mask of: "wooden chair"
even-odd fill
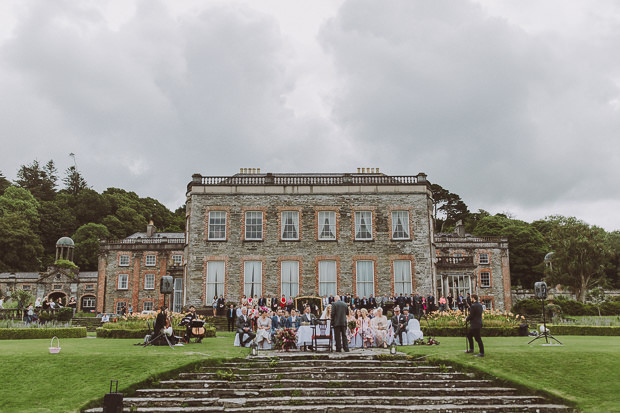
[[[313,346],[313,351],[317,351],[318,348],[328,348],[329,352],[333,351],[332,350],[333,337],[331,333],[331,324],[329,319],[316,319],[313,328],[313,334],[312,338]],[[328,340],[328,344],[319,344],[319,340]]]

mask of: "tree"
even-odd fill
[[[79,266],[81,270],[85,270],[89,271],[96,270],[98,265],[99,240],[109,238],[110,234],[107,228],[101,224],[89,223],[78,228],[72,237],[75,243],[74,262]]]
[[[465,221],[469,214],[468,206],[461,200],[460,196],[449,191],[437,184],[431,184],[431,191],[433,195],[433,215],[435,222],[435,232],[443,232],[454,226],[460,220]]]
[[[12,185],[11,184],[10,181],[3,175],[1,171],[0,172],[0,195],[2,195],[6,189],[7,188]]]
[[[603,288],[599,286],[592,289],[586,294],[586,298],[597,308],[599,316],[601,316],[601,306],[605,301],[605,293]]]
[[[62,179],[65,185],[65,189],[70,195],[76,196],[84,189],[88,188],[87,182],[80,173],[75,166],[70,166],[66,171],[66,176]]]
[[[515,286],[520,285],[528,287],[533,287],[534,282],[541,280],[544,275],[544,266],[543,262],[545,254],[548,252],[548,247],[543,237],[532,225],[522,221],[508,218],[502,214],[498,214],[494,216],[488,216],[481,218],[472,234],[479,236],[498,236],[505,237],[509,240],[510,260],[511,284]]]
[[[17,173],[17,180],[15,181],[17,185],[30,191],[37,200],[53,200],[56,194],[57,171],[53,160],[48,161],[45,166],[41,166],[37,160],[34,160],[32,164],[28,165],[22,165]]]
[[[574,217],[553,216],[546,219],[552,223],[550,238],[551,249],[554,253],[548,273],[548,278],[551,282],[566,285],[574,291],[579,301],[585,302],[586,292],[604,279],[604,269],[612,255],[608,234],[601,228],[590,225]]]
[[[39,208],[40,222],[37,231],[40,237],[44,250],[44,255],[42,258],[42,268],[46,268],[54,262],[55,258],[55,251],[56,241],[61,237],[73,233],[76,227],[76,222],[73,212],[60,193],[54,201],[42,201]]]
[[[0,271],[37,271],[40,267],[40,258],[43,253],[43,248],[39,238],[32,228],[31,223],[22,215],[15,213],[0,215]]]

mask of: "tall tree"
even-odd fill
[[[608,234],[601,228],[590,225],[574,217],[553,216],[546,219],[552,223],[552,229],[550,235],[550,241],[553,254],[548,277],[549,281],[569,286],[575,293],[578,300],[585,302],[586,292],[604,279],[604,269],[612,255]]]
[[[10,181],[3,175],[1,171],[0,172],[0,195],[2,195],[6,189],[7,188],[11,185]]]
[[[433,212],[435,223],[435,232],[443,232],[455,226],[457,221],[461,220],[465,221],[469,214],[468,206],[461,200],[460,196],[449,191],[437,184],[431,184],[431,191],[433,195]]]
[[[64,179],[62,180],[65,185],[65,189],[70,195],[76,196],[84,189],[88,188],[87,182],[75,166],[71,166],[66,170]]]
[[[29,165],[22,165],[17,173],[16,185],[29,190],[36,199],[48,201],[54,199],[56,193],[57,179],[58,181],[57,172],[53,159],[49,161],[42,167],[36,159]]]
[[[101,224],[89,223],[78,228],[72,237],[75,243],[75,249],[74,262],[79,266],[81,270],[96,270],[98,265],[99,240],[109,238],[110,234],[107,228]]]

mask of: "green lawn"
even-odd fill
[[[119,379],[119,389],[125,389],[136,383],[155,377],[165,372],[199,361],[210,359],[215,360],[231,357],[245,357],[249,350],[232,347],[233,338],[230,333],[218,333],[219,337],[206,339],[200,344],[191,344],[173,349],[169,347],[151,347],[133,346],[140,340],[132,339],[99,339],[93,338],[61,339],[61,350],[59,354],[49,354],[50,340],[44,339],[22,340],[0,340],[0,375],[2,382],[0,389],[0,412],[68,412],[77,411],[91,400],[103,397],[109,390],[110,379]]]
[[[110,379],[118,379],[123,389],[175,369],[200,361],[245,356],[248,349],[232,348],[232,333],[218,333],[218,337],[204,340],[202,344],[192,344],[172,350],[168,347],[144,347],[132,345],[139,340],[103,339],[86,338],[61,340],[61,353],[54,355],[48,353],[49,340],[22,340],[0,341],[0,376],[3,382],[0,388],[0,412],[65,412],[76,411],[90,400],[101,398],[108,390]],[[538,344],[527,345],[528,337],[484,338],[487,356],[482,360],[463,353],[465,338],[440,338],[440,346],[411,346],[398,348],[407,353],[458,364],[483,371],[518,384],[540,390],[573,402],[586,412],[620,412],[620,339],[616,337],[595,337],[559,336],[564,346],[542,346]]]
[[[465,338],[440,338],[440,346],[407,346],[398,349],[413,355],[426,355],[430,358],[444,360],[492,374],[494,376],[568,400],[584,411],[589,412],[620,412],[620,337],[557,336],[564,346],[541,346],[540,340],[528,346],[529,337],[508,337],[483,338],[486,354],[485,358],[475,358],[468,354],[464,354]]]

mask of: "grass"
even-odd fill
[[[397,349],[417,357],[426,357],[439,363],[450,362],[468,369],[477,370],[525,387],[538,390],[551,396],[563,399],[576,406],[585,412],[620,412],[620,392],[618,392],[620,380],[620,343],[617,337],[563,336],[558,337],[565,346],[545,346],[535,343],[528,345],[529,337],[507,337],[483,338],[486,356],[482,358],[475,358],[465,352],[465,338],[440,338],[441,345],[435,346],[405,346]]]
[[[555,317],[553,320],[553,324],[585,325],[586,326],[620,326],[620,316],[566,316],[563,318]]]
[[[207,360],[216,362],[224,358],[245,357],[249,350],[232,346],[233,338],[232,333],[218,333],[218,338],[205,338],[201,344],[193,343],[173,350],[168,347],[152,347],[133,346],[140,340],[132,339],[100,339],[86,338],[61,340],[61,353],[49,354],[50,341],[46,339],[20,340],[0,340],[0,376],[3,382],[0,388],[0,412],[78,412],[87,402],[101,398],[109,391],[110,379],[119,379],[119,391],[126,391],[140,382],[156,381],[167,372]]]
[[[134,346],[136,339],[65,339],[61,341],[61,353],[53,355],[48,352],[49,340],[0,340],[0,376],[4,379],[0,390],[0,412],[76,412],[90,401],[102,398],[109,390],[109,379],[119,379],[119,391],[126,392],[147,381],[156,382],[165,377],[168,372],[203,362],[217,362],[225,358],[244,357],[249,350],[232,347],[233,333],[218,333],[218,338],[206,338],[202,344],[192,344],[172,350],[168,347],[148,347]],[[519,385],[535,389],[568,401],[586,412],[620,412],[620,393],[617,388],[620,381],[620,345],[618,337],[560,336],[564,346],[542,346],[538,344],[527,345],[528,337],[507,337],[485,338],[486,358],[479,359],[463,353],[465,346],[465,338],[440,338],[440,346],[407,346],[397,348],[417,358],[427,358],[443,365],[458,365],[464,368],[484,372]],[[342,382],[328,382],[328,387],[339,387]]]

